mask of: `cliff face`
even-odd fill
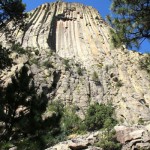
[[[116,109],[117,118],[123,123],[128,124],[133,124],[138,122],[140,118],[145,121],[150,120],[150,90],[149,92],[150,84],[150,79],[147,73],[139,68],[139,60],[144,57],[144,56],[136,52],[129,51],[123,47],[119,49],[113,49],[110,41],[109,28],[110,28],[103,20],[97,11],[91,7],[89,7],[76,3],[69,3],[59,2],[57,3],[45,4],[30,12],[25,30],[23,31],[13,28],[10,21],[7,27],[11,29],[11,38],[20,43],[24,48],[31,47],[30,52],[35,53],[35,49],[37,49],[39,54],[33,56],[37,63],[33,63],[30,67],[34,75],[35,83],[39,93],[43,90],[51,102],[52,101],[58,100],[67,105],[73,104],[79,107],[77,112],[82,117],[85,111],[89,105],[95,102],[101,103],[112,102]],[[4,46],[9,47],[9,35],[1,31],[0,40]],[[5,83],[6,78],[4,78],[5,71],[1,75],[1,80]],[[12,68],[9,72],[13,72]]]
[[[32,47],[40,49],[50,49],[58,54],[59,56],[77,60],[80,61],[86,65],[90,66],[98,61],[104,57],[104,54],[109,54],[110,50],[108,42],[109,39],[108,26],[102,19],[99,15],[97,10],[96,10],[91,7],[87,7],[83,5],[75,3],[53,3],[49,4],[44,4],[33,11],[29,13],[28,24],[25,29],[25,32],[17,32],[17,30],[12,33],[16,40],[21,43],[23,47]]]

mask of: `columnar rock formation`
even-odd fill
[[[129,124],[137,123],[141,119],[145,121],[150,120],[150,79],[147,73],[139,68],[139,60],[144,57],[144,56],[136,52],[129,51],[123,47],[119,49],[113,49],[110,39],[109,30],[110,28],[108,24],[102,19],[97,10],[91,7],[85,6],[81,4],[75,3],[56,2],[51,4],[47,3],[42,5],[30,12],[27,20],[27,24],[24,30],[13,28],[11,22],[7,25],[13,31],[6,35],[5,32],[1,31],[0,36],[0,40],[4,46],[8,46],[10,37],[21,44],[25,48],[29,47],[33,48],[32,52],[33,54],[36,48],[39,52],[39,54],[34,56],[38,63],[31,64],[31,70],[34,75],[36,85],[39,93],[44,90],[50,101],[61,100],[65,105],[73,104],[79,106],[78,113],[82,116],[89,105],[95,102],[101,103],[112,102],[116,110],[116,116],[122,123]]]

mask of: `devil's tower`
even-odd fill
[[[132,124],[136,123],[141,119],[145,121],[150,120],[150,79],[147,73],[139,68],[139,60],[144,56],[136,52],[129,51],[123,47],[119,49],[113,49],[110,39],[109,31],[110,27],[101,17],[98,12],[94,8],[75,3],[55,2],[57,3],[44,4],[29,13],[24,30],[13,27],[11,22],[7,25],[11,30],[8,35],[2,30],[0,33],[0,40],[4,46],[9,47],[10,43],[9,44],[10,36],[15,41],[20,43],[25,49],[29,49],[29,51],[32,55],[31,71],[34,75],[35,84],[38,90],[39,95],[43,90],[49,101],[53,101],[57,100],[62,102],[66,105],[72,104],[78,106],[78,114],[82,116],[90,104],[96,102],[101,103],[112,102],[116,110],[117,118],[126,124]],[[23,65],[25,60],[21,59],[15,63],[6,76],[4,72],[1,77],[5,86],[9,78],[17,69]]]

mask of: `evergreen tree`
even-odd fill
[[[36,93],[33,80],[32,78],[32,74],[28,75],[28,69],[26,66],[22,66],[24,67],[11,78],[11,81],[6,88],[0,88],[0,122],[3,122],[5,131],[2,135],[2,137],[9,138],[9,137],[12,133],[13,129],[18,130],[21,132],[34,134],[36,130],[40,127],[41,120],[41,116],[42,112],[44,112],[46,108],[47,100],[43,95],[39,96]]]
[[[145,39],[150,40],[150,1],[148,0],[112,0],[112,2],[111,9],[113,13],[113,17],[107,16],[107,18],[109,22],[115,30],[111,30],[113,46],[118,47],[124,44],[129,47],[136,46],[138,49],[139,47]]]
[[[9,56],[10,52],[11,54],[10,50],[3,47],[2,46],[1,44],[0,47],[0,72],[1,70],[1,69],[5,69],[7,67],[12,65],[12,60]]]
[[[1,26],[4,25],[5,22],[9,19],[13,19],[15,22],[18,21],[22,20],[26,15],[23,13],[25,9],[25,7],[26,5],[22,3],[22,0],[0,0],[0,24]]]

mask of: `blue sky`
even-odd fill
[[[111,2],[111,0],[63,0],[66,2],[78,2],[86,5],[91,6],[97,9],[103,18],[105,19],[106,15],[111,14],[110,8]],[[23,0],[23,1],[26,5],[26,11],[29,11],[44,3],[48,2],[51,3],[49,2],[54,2],[57,0]],[[146,41],[144,41],[140,49],[138,50],[141,52],[150,52],[150,42]]]

